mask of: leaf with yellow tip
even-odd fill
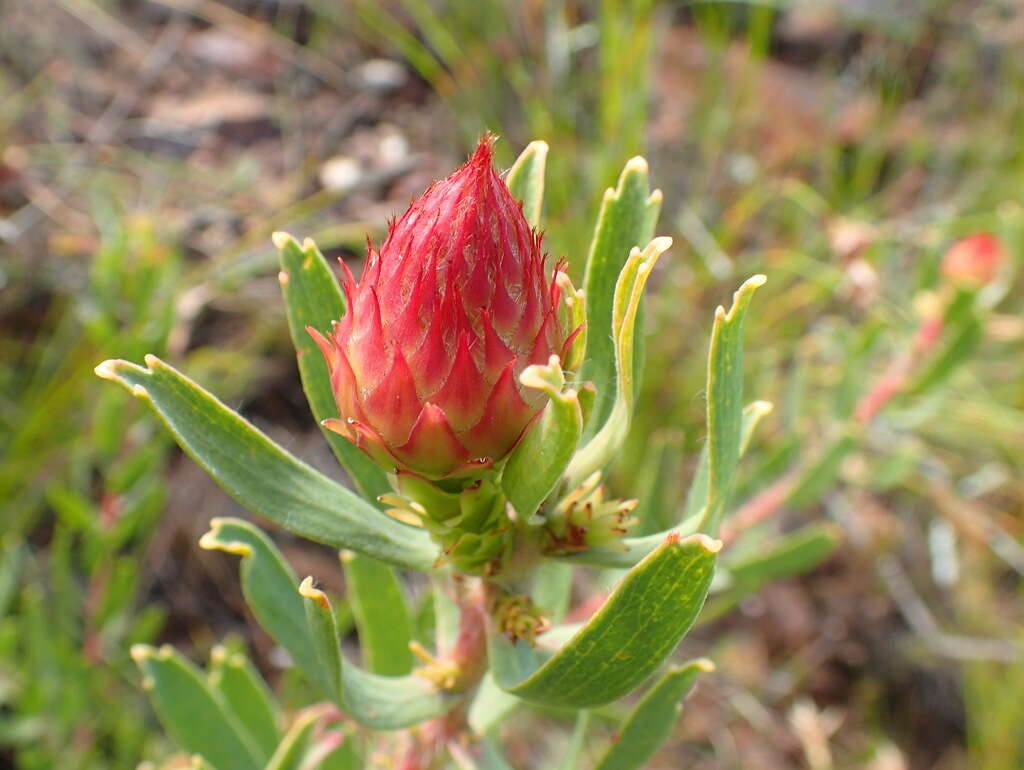
[[[583,428],[583,417],[576,390],[565,387],[565,379],[557,356],[552,355],[547,365],[532,365],[523,370],[519,380],[524,386],[545,392],[549,399],[540,417],[510,456],[501,477],[501,486],[516,512],[524,519],[531,517],[545,499],[557,486],[576,449]]]
[[[743,322],[754,291],[766,282],[766,276],[755,275],[742,284],[734,295],[732,307],[727,313],[721,305],[716,309],[708,360],[707,390],[708,466],[708,499],[701,530],[717,533],[733,484],[733,480],[743,441]]]
[[[700,534],[682,540],[672,535],[625,575],[602,606],[564,645],[548,658],[522,641],[513,642],[492,631],[488,642],[494,680],[504,689],[525,700],[553,706],[588,708],[608,703],[629,693],[655,671],[672,652],[695,621],[706,599],[721,542]]]
[[[202,547],[224,550],[242,555],[241,574],[243,592],[255,617],[269,634],[287,651],[294,662],[341,708],[360,724],[378,730],[401,729],[444,713],[458,702],[458,698],[439,690],[431,683],[417,676],[384,676],[370,673],[347,661],[338,649],[335,657],[336,626],[328,597],[307,578],[302,584],[267,536],[246,521],[219,517],[211,522],[211,530],[199,541]]]
[[[262,765],[265,760],[261,752],[251,741],[240,724],[219,695],[210,689],[194,665],[167,644],[157,649],[148,645],[136,644],[131,649],[131,655],[143,674],[143,683],[164,727],[179,746],[188,753],[200,755],[219,770],[251,770]]]
[[[652,240],[643,250],[634,248],[627,259],[616,284],[612,306],[611,323],[616,381],[615,396],[606,420],[599,431],[579,450],[569,466],[566,475],[566,486],[571,489],[577,487],[594,472],[600,470],[617,455],[627,436],[632,419],[635,380],[634,349],[636,324],[646,281],[661,255],[672,245],[672,238],[659,237]]]
[[[600,430],[608,416],[617,397],[616,362],[612,328],[613,318],[613,299],[619,277],[633,248],[641,248],[651,240],[661,207],[662,197],[660,190],[650,191],[648,163],[640,156],[631,159],[626,163],[614,189],[609,188],[605,192],[586,263],[583,284],[588,328],[587,349],[580,379],[592,381],[596,388],[595,402],[587,423],[585,436],[590,437]],[[636,368],[636,358],[630,358],[630,366]],[[638,355],[634,348],[633,357]]]
[[[124,361],[106,361],[95,368],[98,376],[117,382],[145,401],[168,427],[181,447],[242,506],[299,535],[340,548],[348,548],[395,565],[422,570],[431,570],[438,552],[425,531],[397,522],[372,505],[285,451],[243,418],[172,367],[153,356],[146,356],[146,368]]]

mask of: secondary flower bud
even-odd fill
[[[361,280],[357,283],[346,269],[343,286],[350,310],[326,338],[310,328],[327,361],[341,420],[324,421],[326,426],[351,440],[383,467],[407,469],[431,478],[469,475],[504,458],[516,444],[543,404],[543,395],[520,386],[518,376],[527,365],[546,362],[551,353],[564,355],[572,337],[560,318],[560,290],[554,275],[546,275],[540,235],[526,222],[519,205],[493,167],[491,141],[484,138],[469,161],[448,178],[433,184],[391,227],[379,253],[371,247]]]
[[[950,281],[965,288],[979,288],[993,282],[1002,265],[1008,258],[1002,245],[994,235],[987,233],[979,233],[958,240],[947,251],[942,260],[942,272]]]

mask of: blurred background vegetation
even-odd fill
[[[679,2],[648,0],[280,0],[2,0],[0,15],[0,765],[21,768],[124,768],[170,756],[127,653],[134,641],[172,642],[199,658],[225,635],[246,646],[287,701],[289,679],[279,655],[245,611],[230,558],[194,547],[212,515],[240,513],[131,398],[92,376],[100,359],[163,355],[310,462],[338,474],[306,409],[280,302],[270,232],[284,228],[359,266],[365,243],[433,179],[453,169],[485,129],[498,133],[504,166],[534,137],[549,141],[546,247],[579,268],[601,195],[631,155],[645,154],[666,202],[658,230],[677,242],[651,281],[644,385],[632,446],[615,467],[613,487],[641,498],[647,528],[678,515],[702,445],[705,353],[713,309],[755,271],[769,276],[747,323],[747,395],[774,402],[745,463],[736,519],[767,537],[827,521],[842,531],[842,545],[807,576],[721,594],[684,652],[709,655],[720,665],[690,700],[674,738],[652,768],[1018,768],[1024,765],[1024,475],[1024,323],[1020,264],[1024,243],[1024,5],[1018,0]],[[958,291],[938,267],[951,242],[977,232],[992,232],[1006,253],[1001,270],[980,292]],[[548,716],[527,713],[509,727],[518,768],[560,734]],[[299,573],[343,580],[331,552],[274,532]]]

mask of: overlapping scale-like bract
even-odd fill
[[[310,328],[327,361],[341,419],[326,421],[326,426],[350,439],[383,467],[410,470],[431,478],[466,476],[494,464],[510,453],[542,405],[543,395],[522,388],[517,377],[528,364],[546,363],[550,354],[564,355],[574,330],[566,330],[560,316],[560,292],[553,276],[546,275],[540,235],[526,222],[519,205],[493,167],[491,141],[484,138],[469,161],[448,178],[434,183],[391,227],[379,252],[371,248],[361,280],[357,283],[345,268],[344,289],[350,309],[326,337]]]

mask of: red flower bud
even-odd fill
[[[991,283],[997,275],[1002,265],[1008,258],[1002,245],[994,235],[987,233],[979,233],[958,240],[947,251],[942,260],[942,271],[946,278],[956,285],[976,289]]]
[[[560,320],[560,292],[553,277],[546,276],[540,236],[526,221],[519,205],[493,167],[491,140],[484,138],[469,161],[444,181],[435,182],[390,228],[380,252],[370,248],[362,278],[357,284],[346,268],[343,284],[350,310],[326,338],[310,328],[327,361],[341,420],[325,421],[325,425],[351,440],[382,466],[410,470],[432,478],[467,474],[503,459],[516,444],[543,404],[543,395],[522,389],[517,377],[528,364],[546,363],[551,353],[563,355],[571,337]]]

